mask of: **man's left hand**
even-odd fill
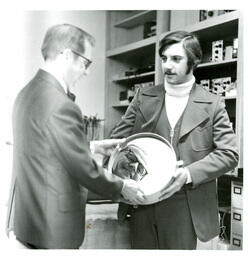
[[[92,153],[96,153],[101,154],[105,156],[109,156],[118,144],[122,143],[126,140],[124,139],[104,139],[106,140],[94,141],[89,142],[91,143]]]
[[[186,182],[187,180],[187,175],[186,170],[185,172],[183,168],[177,168],[175,172],[169,183],[160,191],[160,195],[159,199],[160,201],[168,198],[172,196],[172,195],[180,190]]]

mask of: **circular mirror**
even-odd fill
[[[108,170],[118,176],[124,179],[132,179],[138,182],[146,197],[145,204],[151,204],[159,201],[160,190],[169,183],[176,169],[177,162],[175,153],[173,148],[167,140],[161,136],[153,133],[141,133],[130,136],[126,139],[124,143],[120,144],[112,153],[108,164]]]

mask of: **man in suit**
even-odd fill
[[[161,192],[159,202],[149,205],[141,205],[134,207],[121,203],[119,207],[118,216],[120,220],[124,219],[128,213],[131,215],[130,222],[132,248],[139,249],[196,249],[197,237],[202,241],[207,241],[218,235],[219,229],[216,178],[231,170],[237,166],[238,158],[235,135],[230,124],[229,118],[222,98],[207,91],[195,83],[194,71],[202,57],[201,47],[196,35],[183,31],[177,31],[168,34],[160,41],[159,52],[165,83],[149,89],[138,91],[119,124],[112,132],[111,138],[123,138],[141,132],[153,132],[165,137],[172,145],[175,151],[177,160],[183,160],[184,166],[176,169],[175,174],[170,183]]]
[[[62,24],[51,27],[46,34],[42,46],[42,54],[45,61],[44,67],[40,69],[32,80],[20,92],[15,102],[13,113],[14,152],[13,165],[16,174],[15,187],[14,233],[17,239],[30,248],[79,248],[83,241],[85,226],[85,207],[87,196],[87,188],[110,199],[117,200],[125,199],[135,203],[142,202],[143,196],[135,181],[129,180],[124,181],[118,177],[104,171],[92,158],[83,128],[82,115],[78,106],[72,101],[73,97],[69,92],[79,79],[88,74],[94,42],[94,38],[79,28],[69,24]],[[92,151],[103,154],[110,154],[110,150],[121,140],[105,140],[91,144]]]

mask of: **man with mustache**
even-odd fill
[[[120,204],[118,215],[120,220],[124,220],[128,212],[132,216],[129,220],[131,232],[131,244],[133,249],[195,249],[197,244],[197,238],[202,241],[208,241],[219,234],[219,221],[216,180],[220,176],[236,167],[238,162],[238,156],[236,142],[236,137],[231,127],[228,115],[222,98],[207,91],[196,83],[193,73],[202,58],[202,53],[200,43],[194,34],[184,31],[176,31],[168,34],[160,41],[159,52],[164,79],[164,83],[149,89],[138,91],[119,124],[112,132],[111,138],[123,138],[141,132],[153,132],[165,137],[173,146],[178,160],[183,160],[183,167],[177,168],[171,182],[161,192],[159,202],[149,205],[140,205],[136,207]]]

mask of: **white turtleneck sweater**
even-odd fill
[[[164,88],[165,86],[165,107],[168,119],[172,130],[173,130],[175,126],[182,114],[186,107],[192,87],[195,82],[195,77],[193,76],[191,80],[187,82],[182,84],[174,85],[168,84],[165,80]],[[187,179],[186,184],[192,182],[192,179],[189,170],[185,167],[181,168],[187,175]]]
[[[165,81],[164,85],[166,93],[165,94],[165,106],[168,119],[172,129],[174,129],[175,126],[183,112],[187,104],[189,97],[190,92],[195,81],[195,77],[193,76],[191,80],[185,83],[181,84],[173,85],[169,84]]]

